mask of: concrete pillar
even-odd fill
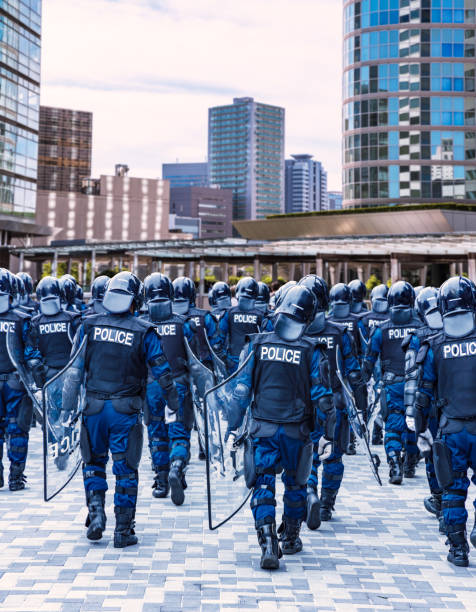
[[[91,284],[92,284],[95,278],[96,274],[96,250],[94,249],[92,250],[91,265]]]
[[[258,257],[257,256],[254,260],[254,278],[258,281],[262,280],[261,279],[261,270],[260,261]]]
[[[366,278],[362,279],[365,283],[370,277],[371,275],[371,264],[366,264],[365,267],[365,277]]]
[[[200,261],[199,289],[199,299],[200,307],[202,307],[205,291],[205,262],[202,258]]]
[[[385,262],[382,267],[382,281],[385,285],[386,284],[390,277],[389,272],[389,266],[387,262]]]
[[[303,262],[302,267],[302,275],[303,277],[310,274],[310,272],[311,264],[308,262]]]
[[[476,282],[476,255],[474,254],[468,254],[468,276],[471,281]]]
[[[291,281],[291,280],[295,280],[296,266],[295,262],[289,265],[289,276],[288,280]]]
[[[342,263],[338,263],[335,267],[335,282],[332,284],[335,284],[341,282],[342,272]]]
[[[343,282],[347,284],[349,281],[349,276],[348,263],[346,260],[343,265],[343,270],[344,278]]]
[[[329,273],[330,285],[331,287],[336,284],[336,265],[332,264],[329,264]]]
[[[460,276],[462,276],[464,271],[464,266],[463,262],[459,262],[457,266],[458,270],[457,274]]]
[[[82,286],[85,287],[87,283],[87,259],[85,258],[82,263]]]
[[[52,266],[52,276],[55,277],[57,276],[58,272],[58,253],[56,249],[54,252]]]
[[[21,252],[19,258],[19,270],[22,271],[24,270],[24,254],[25,253]]]
[[[317,275],[323,278],[324,276],[324,262],[322,258],[318,257],[316,257],[316,275]]]
[[[364,269],[362,265],[358,265],[357,268],[357,278],[365,283],[367,279],[368,281],[368,278],[364,278]]]
[[[421,268],[420,267],[419,273],[420,285],[425,286],[426,284],[427,275],[428,271],[428,265],[427,267],[426,265]]]
[[[273,282],[277,281],[278,277],[278,264],[273,262],[271,272],[272,282]]]
[[[71,274],[72,262],[71,256],[70,258],[69,256],[67,263],[67,273],[70,274]]]
[[[397,257],[392,256],[391,258],[390,265],[390,273],[392,284],[400,279],[400,265],[399,261]]]
[[[133,255],[133,267],[132,272],[135,274],[137,274],[138,268],[138,256],[136,252]]]

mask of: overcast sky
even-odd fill
[[[94,116],[93,174],[111,173],[115,163],[128,163],[134,176],[160,177],[162,162],[205,161],[207,153],[207,109],[212,106],[230,103],[235,96],[252,96],[258,101],[283,106],[286,110],[286,154],[311,153],[329,169],[329,189],[340,189],[341,87],[341,0],[75,0],[43,0],[42,104],[92,111]]]

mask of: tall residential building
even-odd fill
[[[227,189],[199,187],[178,187],[170,189],[170,214],[182,217],[199,219],[199,238],[229,238],[232,234],[232,191]]]
[[[328,191],[328,210],[338,210],[342,209],[343,205],[343,193],[338,191]]]
[[[170,188],[196,186],[199,187],[209,187],[208,170],[208,163],[169,163],[162,165],[162,178],[169,181],[170,185]]]
[[[327,210],[328,206],[327,191],[327,174],[321,162],[314,161],[312,155],[304,154],[292,155],[292,159],[286,160],[285,165],[285,209],[286,213],[298,213],[303,212]]]
[[[37,180],[39,114],[41,38],[41,0],[18,0],[1,3],[1,31],[0,36],[2,43],[0,49],[1,76],[0,103],[0,214],[12,214],[18,220],[23,216],[33,217],[35,212]],[[0,230],[4,225],[0,223]]]
[[[38,189],[56,191],[81,191],[82,181],[91,176],[92,130],[93,117],[91,112],[41,106],[40,113],[38,176]]]
[[[253,98],[234,98],[233,104],[209,109],[208,137],[208,155],[210,184],[233,190],[233,219],[258,219],[284,211],[284,152],[285,112],[283,108],[255,102]]]
[[[344,207],[360,207],[378,205],[453,201],[476,203],[475,52],[476,0],[358,0],[344,0],[343,150],[344,164]]]

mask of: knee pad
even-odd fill
[[[302,447],[298,464],[296,469],[296,473],[295,478],[297,484],[302,486],[306,484],[310,476],[313,462],[313,456],[314,446],[311,440]]]
[[[142,454],[143,444],[143,428],[142,423],[139,422],[133,425],[129,433],[128,440],[128,447],[126,453],[126,462],[129,467],[134,470],[137,470],[139,466]]]

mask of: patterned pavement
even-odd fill
[[[39,429],[34,429],[27,472],[29,485],[26,491],[14,493],[0,489],[0,611],[148,611],[202,610],[209,612],[221,609],[386,611],[391,610],[476,610],[476,552],[472,555],[470,568],[456,568],[447,563],[444,538],[438,534],[437,521],[423,510],[422,499],[427,493],[423,465],[419,466],[416,479],[396,488],[386,484],[386,466],[381,466],[385,484],[380,489],[371,476],[364,456],[347,457],[343,488],[337,502],[335,518],[315,532],[303,528],[304,552],[282,560],[280,570],[272,573],[259,570],[259,551],[249,507],[217,532],[209,532],[206,511],[204,464],[194,459],[188,473],[189,486],[185,504],[176,509],[169,500],[155,500],[151,495],[152,474],[146,453],[141,466],[141,488],[137,517],[138,546],[122,550],[113,549],[112,536],[114,521],[111,490],[107,502],[108,523],[104,539],[97,543],[87,542],[83,525],[86,513],[80,475],[51,503],[42,502],[41,442]]]

